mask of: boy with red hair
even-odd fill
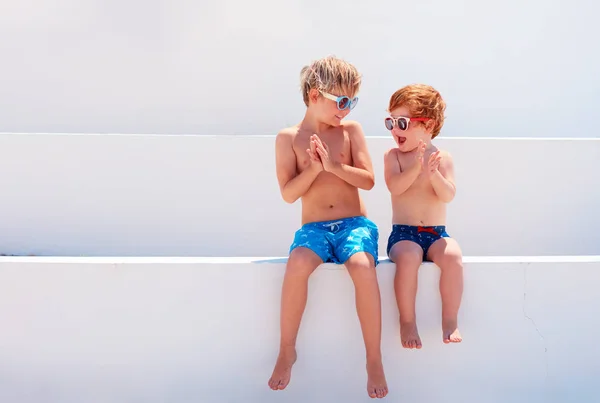
[[[415,307],[419,267],[423,261],[432,261],[441,269],[440,288],[442,303],[442,327],[444,343],[456,343],[462,341],[457,322],[457,318],[463,291],[463,276],[462,253],[458,243],[446,233],[446,204],[453,200],[456,192],[453,161],[450,153],[434,146],[431,141],[439,134],[443,124],[446,105],[439,92],[429,85],[415,84],[400,88],[391,96],[388,109],[390,116],[385,119],[385,126],[391,133],[398,147],[387,151],[384,158],[385,180],[392,199],[393,227],[388,240],[387,251],[389,258],[397,265],[394,284],[400,320],[402,346],[406,348],[421,348],[422,344],[417,330]]]

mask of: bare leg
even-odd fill
[[[418,280],[418,271],[422,262],[423,256],[423,250],[419,245],[411,241],[404,240],[395,244],[390,251],[390,259],[396,263],[396,272],[394,285],[400,320],[401,342],[403,347],[411,349],[419,349],[423,346],[418,333],[416,322],[416,312],[415,308]]]
[[[383,368],[381,350],[381,302],[378,281],[373,256],[364,252],[360,252],[351,256],[345,264],[352,279],[355,287],[355,294],[356,308],[360,323],[366,350],[367,370],[368,377],[367,388],[368,393],[371,398],[383,398],[389,393]]]
[[[458,243],[453,238],[441,238],[432,244],[428,251],[428,258],[434,262],[441,269],[440,286],[439,284],[442,302],[442,319],[443,339],[444,343],[457,343],[463,340],[458,328],[457,319],[462,297],[463,289],[463,276],[462,253]]]
[[[302,316],[306,305],[308,288],[308,281],[309,277],[322,261],[315,253],[306,248],[298,247],[292,251],[288,260],[282,288],[280,322],[280,328],[281,334],[279,355],[271,377],[268,383],[272,390],[283,390],[290,382],[292,367],[296,360],[296,340]]]

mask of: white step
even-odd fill
[[[114,258],[18,258],[0,257],[0,401],[25,403],[152,402],[369,402],[365,389],[364,350],[355,308],[353,285],[343,266],[324,264],[311,276],[308,303],[298,340],[298,359],[289,388],[275,393],[266,386],[277,354],[280,287],[284,271],[285,258],[136,258],[132,257]],[[418,323],[424,346],[419,352],[401,349],[393,284],[394,266],[386,261],[378,266],[383,312],[382,351],[390,392],[387,402],[501,403],[505,402],[552,403],[600,401],[597,385],[600,357],[598,345],[600,306],[600,256],[550,257],[487,257],[465,257],[465,290],[459,325],[465,340],[459,345],[444,345],[441,339],[439,294],[437,288],[439,270],[432,264],[422,265],[417,304]]]
[[[300,222],[300,202],[289,206],[281,199],[275,174],[274,136],[203,136],[0,134],[0,169],[4,191],[0,200],[0,253],[9,254],[120,256],[285,256]],[[600,253],[600,213],[600,176],[594,168],[600,159],[600,139],[441,138],[435,143],[454,154],[458,192],[449,209],[448,232],[458,239],[466,255],[580,255]],[[390,198],[383,179],[383,153],[394,144],[391,137],[368,137],[368,144],[376,174],[376,185],[371,191],[362,192],[370,216],[380,229],[380,253],[384,254],[391,223]]]

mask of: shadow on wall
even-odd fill
[[[270,263],[283,264],[287,263],[288,259],[289,258],[272,258],[268,259],[264,259],[252,260],[251,262],[255,264]],[[390,259],[389,258],[379,259],[379,264],[386,263],[391,263]],[[331,263],[327,263],[327,265],[331,265],[332,267],[343,266],[337,264]]]

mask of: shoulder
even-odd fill
[[[292,138],[296,135],[298,131],[298,127],[290,127],[284,128],[280,130],[279,131],[276,136],[278,138]]]
[[[450,162],[452,162],[452,156],[450,152],[446,150],[440,149],[438,148],[437,150],[442,158],[442,160],[446,160]]]
[[[287,127],[289,128],[284,128],[279,131],[276,136],[276,143],[280,145],[285,144],[291,144],[293,141],[298,131],[298,127]]]
[[[279,131],[275,139],[275,151],[278,158],[286,156],[286,159],[295,155],[294,146],[294,140],[298,132],[298,128],[290,127],[289,128],[285,128]]]
[[[384,159],[387,160],[393,158],[397,158],[398,156],[399,151],[398,148],[391,148],[384,153]]]
[[[391,148],[384,153],[384,167],[399,165],[400,161],[399,155],[400,153],[398,148]]]
[[[439,153],[440,158],[441,156],[440,166],[443,171],[453,170],[454,164],[453,158],[450,152],[446,150],[440,149],[438,149]]]
[[[359,122],[350,120],[342,122],[342,125],[345,131],[347,131],[350,136],[353,137],[359,136],[360,137],[364,137],[364,132],[362,126]]]

